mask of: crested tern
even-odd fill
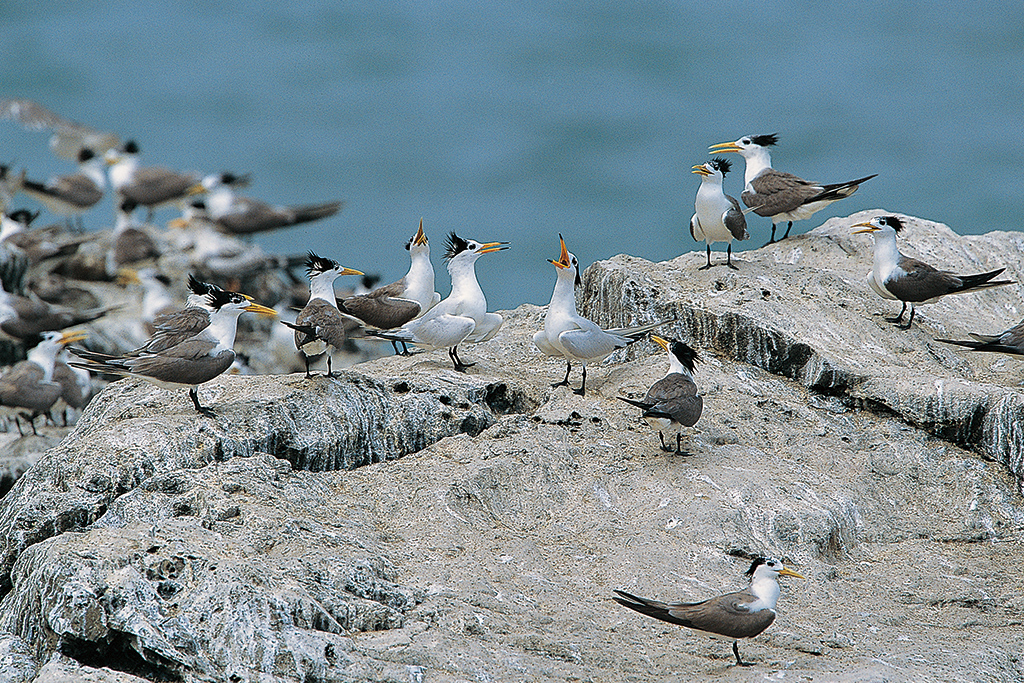
[[[651,339],[669,353],[669,370],[666,376],[654,383],[650,388],[643,399],[639,401],[621,397],[617,398],[643,410],[642,416],[659,434],[662,451],[673,452],[673,448],[665,443],[664,432],[675,433],[676,437],[675,453],[679,455],[689,455],[681,450],[681,436],[683,427],[693,427],[702,415],[703,402],[693,378],[696,363],[701,361],[695,349],[680,341],[669,341],[652,334]]]
[[[0,378],[0,404],[8,414],[13,414],[20,435],[23,435],[18,417],[23,416],[31,423],[33,434],[37,434],[34,420],[39,416],[49,411],[62,394],[62,386],[54,380],[54,369],[57,355],[65,345],[85,339],[85,332],[69,332],[65,333],[50,331],[43,333],[41,342],[28,351],[26,359],[12,366]]]
[[[463,343],[479,343],[491,339],[499,330],[503,322],[501,314],[487,312],[487,301],[476,277],[475,264],[480,256],[508,249],[508,242],[493,242],[483,243],[460,237],[453,231],[448,236],[445,257],[452,284],[450,295],[432,307],[422,316],[393,331],[383,332],[370,330],[371,335],[391,340],[409,343],[431,350],[446,348],[456,371],[463,372],[475,363],[464,363],[458,355],[458,346]]]
[[[84,148],[78,154],[79,169],[76,173],[51,177],[46,182],[39,182],[28,179],[23,180],[21,188],[24,193],[41,203],[54,213],[72,219],[78,228],[82,229],[82,214],[101,200],[107,186],[104,158],[95,154],[92,149]]]
[[[909,329],[913,322],[916,304],[933,303],[944,295],[962,293],[1014,283],[1008,280],[993,281],[1005,268],[975,275],[959,275],[949,271],[941,271],[919,260],[907,257],[900,253],[896,241],[896,235],[905,227],[898,217],[889,215],[876,217],[867,222],[854,224],[854,234],[871,233],[874,239],[873,268],[867,276],[868,285],[882,298],[902,301],[902,307],[898,317],[885,319],[889,322],[899,323],[910,303],[910,315],[906,325],[901,325],[901,329]]]
[[[101,155],[108,150],[121,144],[119,138],[115,133],[102,131],[73,121],[59,115],[36,102],[26,99],[2,99],[0,103],[0,118],[12,119],[31,131],[49,129],[53,131],[50,141],[51,150],[58,156],[69,159],[76,159],[81,149],[90,149]]]
[[[787,230],[781,239],[788,238],[793,221],[806,219],[830,204],[853,194],[861,184],[878,175],[874,174],[843,183],[825,184],[805,180],[789,173],[772,169],[769,148],[778,142],[778,134],[743,136],[734,142],[719,143],[710,147],[711,152],[738,152],[745,158],[745,186],[740,198],[760,216],[772,219],[772,236],[768,244],[774,243],[777,223],[788,220]]]
[[[974,339],[968,340],[935,339],[939,342],[965,347],[975,351],[994,352],[1015,355],[1024,355],[1024,319],[1012,327],[1000,333],[993,335],[989,335],[974,333],[968,333]]]
[[[552,384],[553,387],[568,386],[572,360],[582,364],[582,381],[579,388],[572,391],[583,397],[586,390],[587,364],[601,361],[616,350],[627,346],[668,321],[623,328],[604,329],[576,312],[575,288],[581,284],[578,259],[568,251],[563,238],[560,234],[560,256],[558,260],[547,259],[556,269],[556,282],[545,318],[544,327],[533,335],[533,344],[546,355],[566,358],[566,373],[562,381]]]
[[[118,149],[111,149],[106,152],[105,158],[110,167],[109,172],[111,186],[119,197],[118,204],[124,199],[131,200],[137,206],[145,207],[149,212],[148,220],[152,219],[153,214],[156,209],[166,205],[179,204],[189,196],[199,179],[195,175],[182,173],[161,166],[145,167],[141,166],[139,158],[139,146],[131,139]]]
[[[340,211],[345,202],[336,201],[304,205],[276,205],[252,198],[237,195],[234,189],[248,176],[235,176],[231,174],[216,174],[207,176],[198,185],[191,187],[192,194],[206,190],[209,194],[205,202],[208,216],[221,231],[234,235],[247,235],[319,220],[332,216]]]
[[[198,386],[215,378],[227,370],[235,360],[234,344],[238,319],[243,312],[252,312],[273,317],[277,313],[272,309],[253,302],[245,295],[229,292],[219,288],[212,288],[204,295],[210,311],[202,311],[206,319],[205,324],[196,325],[200,330],[188,337],[180,328],[158,339],[156,335],[140,349],[117,356],[94,352],[76,347],[70,349],[72,353],[82,359],[84,363],[73,362],[68,364],[99,374],[136,377],[168,390],[183,387],[189,387],[189,396],[197,412],[208,417],[215,416],[213,410],[199,403],[197,391]]]
[[[700,271],[712,267],[710,256],[712,243],[724,241],[728,243],[726,264],[729,268],[737,269],[731,262],[731,244],[733,239],[742,241],[749,238],[744,214],[737,200],[732,196],[724,194],[722,185],[725,176],[731,169],[731,163],[727,159],[716,157],[707,162],[692,167],[692,172],[703,177],[695,199],[695,212],[690,221],[690,233],[694,240],[707,242],[707,265],[700,267]]]
[[[758,557],[753,560],[746,574],[750,579],[750,584],[746,589],[717,596],[700,602],[690,603],[669,603],[636,596],[621,590],[613,591],[618,595],[612,599],[621,605],[656,619],[706,633],[715,637],[721,637],[733,640],[732,648],[738,667],[751,665],[742,660],[738,648],[739,639],[754,637],[766,630],[776,618],[775,608],[781,591],[777,578],[781,576],[805,578],[798,573],[787,568],[778,559]]]

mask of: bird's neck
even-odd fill
[[[119,188],[130,182],[132,176],[138,168],[138,159],[133,156],[125,156],[110,167],[109,171],[111,183],[114,188]]]
[[[554,313],[576,314],[575,291],[575,273],[572,269],[568,268],[559,270],[548,311],[549,317]]]
[[[410,268],[405,278],[406,284],[406,296],[419,302],[424,311],[429,304],[433,296],[434,286],[434,273],[429,258],[429,253],[417,252],[412,252]]]
[[[210,333],[218,343],[217,350],[233,349],[237,328],[237,323],[240,311],[219,311],[211,314],[210,324],[208,329]]]
[[[322,275],[314,277],[310,281],[310,300],[317,299],[326,301],[336,307],[336,297],[334,287],[334,278]]]
[[[102,159],[95,160],[97,163],[88,162],[82,165],[80,169],[81,173],[92,181],[99,189],[105,189],[106,185],[106,175],[102,163]]]
[[[53,376],[56,357],[59,348],[51,343],[43,343],[30,350],[26,355],[27,360],[40,366],[43,371],[43,382],[51,382]]]
[[[669,352],[669,369],[667,375],[676,374],[680,374],[688,378],[692,381],[693,379],[692,375],[675,355]]]
[[[876,233],[874,237],[874,268],[877,275],[883,277],[894,269],[897,265],[900,257],[900,253],[897,246],[895,233]]]
[[[707,202],[724,199],[724,193],[721,179],[714,179],[710,177],[705,177],[698,188],[696,200],[699,203]]]
[[[749,184],[755,177],[765,170],[771,168],[771,163],[770,154],[767,149],[761,149],[749,150],[745,156],[745,171],[744,180],[745,184]]]
[[[777,580],[771,577],[755,577],[750,584],[750,591],[756,596],[757,600],[748,607],[753,611],[764,609],[774,610],[776,606],[780,593],[780,587]]]
[[[206,204],[207,210],[209,215],[214,218],[220,217],[229,212],[235,200],[235,192],[229,187],[221,186],[208,193]]]
[[[474,260],[460,261],[454,259],[449,262],[448,268],[452,283],[452,294],[462,299],[478,299],[486,300],[476,277]]]

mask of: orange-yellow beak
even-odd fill
[[[424,232],[423,231],[423,219],[421,218],[419,223],[419,227],[417,232],[413,240],[413,244],[420,246],[426,245],[428,242]]]
[[[742,148],[734,142],[717,143],[709,147],[709,151],[714,153],[719,152],[738,152],[742,151]]]
[[[865,228],[860,230],[854,230],[852,234],[858,234],[871,233],[875,232],[880,229],[869,222],[863,222],[861,223],[855,224],[851,227],[857,228],[860,227]]]
[[[482,244],[478,253],[480,254],[496,252],[502,250],[509,249],[509,242],[491,242]]]
[[[563,269],[571,267],[570,257],[565,242],[561,235],[559,235],[560,243],[560,256],[558,260],[554,260],[548,259],[548,261],[558,268]]]

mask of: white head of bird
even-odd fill
[[[24,232],[35,218],[39,215],[38,211],[34,213],[24,209],[19,209],[11,212],[0,214],[0,242],[15,234]]]
[[[785,567],[783,563],[773,558],[758,557],[754,559],[746,574],[750,579],[750,590],[758,599],[756,603],[752,603],[748,607],[751,612],[761,609],[775,609],[780,592],[778,581],[779,576],[786,576],[804,579],[802,575]]]
[[[706,162],[692,167],[692,173],[702,176],[702,184],[706,183],[712,185],[722,185],[724,178],[731,169],[731,162],[724,158],[720,157],[716,157]]]
[[[416,234],[406,243],[405,247],[410,253],[412,260],[426,256],[429,260],[429,247],[428,240],[423,230],[423,222],[421,218],[419,226]]]
[[[83,340],[88,336],[86,332],[76,331],[69,332],[52,331],[41,334],[41,341],[26,353],[26,360],[39,365],[43,370],[43,382],[51,382],[57,356],[62,349],[69,344]]]
[[[547,259],[552,264],[557,268],[557,283],[566,282],[571,283],[574,288],[582,285],[578,261],[572,253],[568,251],[564,240],[561,234],[559,234],[561,252],[558,260]]]
[[[670,341],[652,334],[651,339],[668,353],[670,366],[669,374],[681,374],[693,380],[693,375],[697,363],[701,362],[701,358],[696,350],[681,341]]]
[[[741,154],[746,161],[745,178],[745,183],[749,183],[756,175],[766,168],[772,167],[769,148],[778,143],[778,134],[763,134],[761,135],[745,136],[735,141],[712,145],[709,149],[713,152],[735,152]]]
[[[271,308],[266,307],[252,301],[251,297],[243,294],[228,291],[218,288],[213,288],[205,296],[211,307],[209,331],[218,342],[220,349],[232,349],[237,329],[237,319],[243,312],[253,312],[270,317],[276,317],[277,313]]]
[[[899,256],[896,238],[897,234],[904,228],[902,221],[895,216],[887,215],[874,217],[869,221],[855,224],[851,227],[862,229],[853,230],[853,234],[860,234],[871,233],[874,239],[874,251],[876,260],[885,263],[891,262],[894,266]]]
[[[310,283],[310,299],[319,298],[334,304],[336,297],[334,290],[334,283],[337,278],[343,275],[364,275],[359,271],[341,266],[338,262],[328,258],[318,256],[310,250],[307,255],[306,268]]]
[[[473,273],[476,260],[482,255],[508,249],[509,242],[495,242],[481,243],[474,240],[461,238],[454,231],[449,234],[446,245],[446,252],[444,257],[448,262],[448,270],[453,279],[453,289],[455,286],[454,281],[468,273]]]

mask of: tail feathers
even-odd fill
[[[612,600],[623,606],[655,619],[684,626],[693,627],[688,620],[677,618],[670,613],[668,605],[663,602],[639,597],[620,590],[615,590],[616,595]]]
[[[646,411],[652,407],[652,404],[623,397],[617,396],[618,399],[631,405],[639,408]]]
[[[842,183],[824,185],[821,193],[810,199],[805,203],[820,201],[832,201],[848,197],[858,190],[859,185],[877,176],[877,174],[873,174],[862,178]]]
[[[310,337],[317,337],[317,327],[315,326],[305,325],[292,323],[281,319],[279,322],[284,325],[298,332],[305,334]]]
[[[645,334],[654,330],[661,326],[674,321],[676,319],[665,319],[658,322],[637,326],[618,328],[605,329],[604,331],[614,335],[630,338],[633,342],[637,340]]]
[[[1015,283],[1007,280],[993,281],[990,280],[1003,272],[1006,268],[1001,268],[996,270],[985,273],[972,275],[962,275],[958,276],[963,285],[956,291],[963,292]]]
[[[978,341],[960,340],[936,339],[937,342],[949,344],[969,348],[976,351],[981,351],[1003,353],[1015,355],[1024,355],[1024,349],[1017,347],[1004,344],[998,342],[998,337],[991,337],[971,334],[971,336],[978,337]]]
[[[329,217],[339,212],[345,203],[337,201],[327,203],[312,205],[296,206],[290,207],[293,214],[295,224],[314,221]]]

